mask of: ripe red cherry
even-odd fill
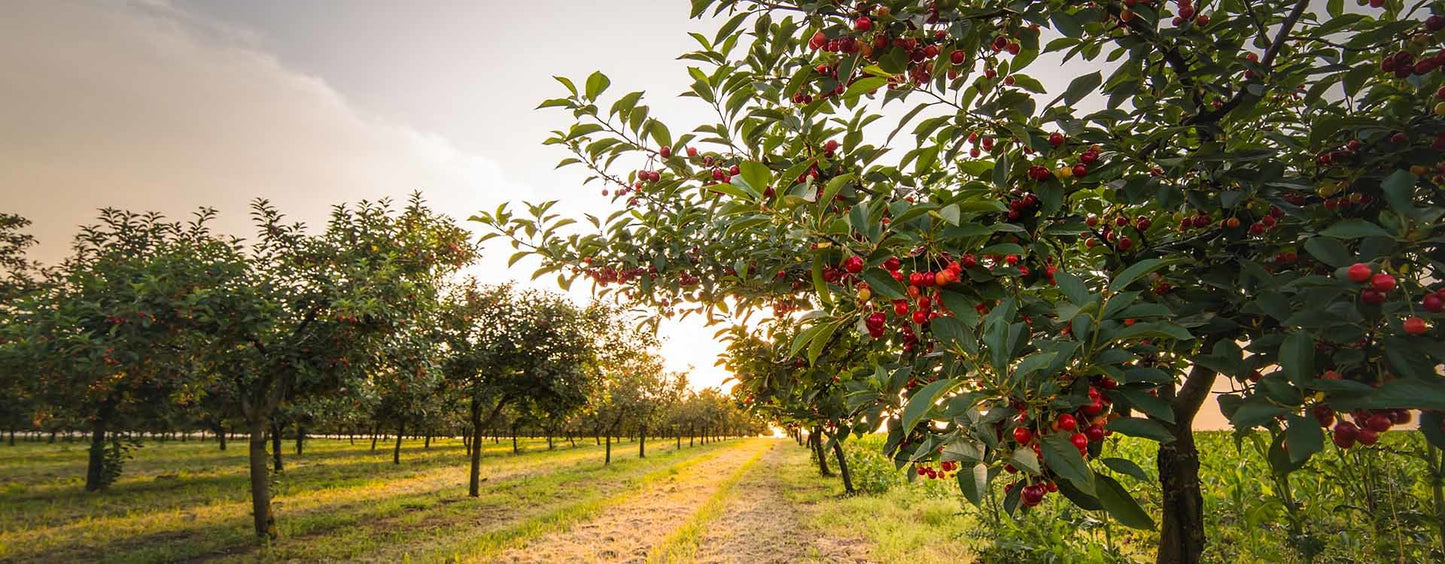
[[[1092,165],[1097,161],[1098,155],[1096,152],[1090,151],[1086,151],[1080,155],[1080,162],[1087,165]]]
[[[1049,135],[1048,141],[1052,147],[1058,147],[1062,145],[1065,139],[1062,133],[1058,132],[1054,132]]]
[[[953,64],[958,65],[962,64],[965,59],[965,53],[961,50],[954,50],[950,55],[950,60]]]
[[[1122,251],[1126,251],[1131,248],[1133,243],[1131,238],[1127,236],[1120,236],[1116,244],[1118,250]]]
[[[894,311],[895,315],[902,317],[908,314],[909,310],[907,301],[902,299],[898,299],[893,302]]]
[[[1081,451],[1087,448],[1089,441],[1088,436],[1082,433],[1075,433],[1069,438],[1072,444]]]
[[[1341,421],[1334,427],[1332,435],[1332,440],[1337,447],[1344,449],[1351,448],[1355,443],[1361,431],[1352,423],[1345,421]]]
[[[1371,279],[1371,287],[1380,292],[1388,292],[1392,290],[1396,287],[1396,281],[1394,277],[1386,273],[1380,273],[1374,275]]]
[[[912,314],[912,321],[917,324],[923,324],[927,322],[929,317],[928,312],[921,310],[915,310]]]
[[[659,150],[659,155],[665,159],[671,156],[671,146],[662,146]]]
[[[901,261],[896,257],[889,257],[884,261],[883,265],[886,270],[891,271],[898,271],[901,267]]]
[[[1376,432],[1383,432],[1389,430],[1393,423],[1389,415],[1382,413],[1376,413],[1368,418],[1365,423],[1367,428]]]
[[[1312,410],[1312,414],[1322,427],[1328,427],[1333,423],[1335,418],[1333,409],[1325,404],[1316,404]]]
[[[1356,439],[1361,445],[1372,446],[1378,442],[1378,435],[1376,431],[1369,429],[1360,429],[1357,434]]]
[[[1445,310],[1445,299],[1436,294],[1427,294],[1422,300],[1422,306],[1427,312],[1434,313],[1439,313]]]
[[[1366,289],[1361,291],[1360,295],[1361,301],[1369,305],[1379,305],[1384,303],[1386,296],[1381,292],[1371,289]]]
[[[1362,283],[1370,279],[1373,271],[1370,266],[1364,263],[1357,263],[1348,268],[1348,278],[1352,281],[1358,283]]]
[[[870,329],[875,327],[880,328],[884,326],[886,322],[886,317],[884,313],[880,312],[874,312],[867,317],[865,323]]]
[[[1031,430],[1025,427],[1016,427],[1013,431],[1013,439],[1019,444],[1026,444],[1033,438],[1033,434]]]
[[[860,32],[866,32],[871,30],[872,24],[871,19],[865,16],[861,16],[854,21],[854,29]]]
[[[1085,429],[1085,434],[1090,442],[1097,442],[1102,441],[1105,436],[1105,431],[1103,427],[1099,425],[1092,425]]]
[[[846,259],[843,264],[844,268],[850,273],[856,274],[860,272],[864,269],[865,263],[862,257],[854,255],[856,256],[851,256]]]
[[[1428,331],[1428,326],[1425,320],[1419,317],[1410,317],[1404,321],[1403,326],[1406,333],[1410,335],[1422,335]]]
[[[1439,15],[1433,15],[1426,19],[1425,24],[1428,30],[1432,32],[1440,31],[1441,29],[1445,29],[1445,16]]]
[[[1076,420],[1071,414],[1063,414],[1058,417],[1056,424],[1060,430],[1071,431],[1076,428]]]
[[[1035,484],[1026,486],[1022,490],[1020,496],[1020,500],[1025,506],[1030,507],[1038,505],[1044,497],[1047,491],[1045,487],[1041,485]]]

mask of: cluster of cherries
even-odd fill
[[[585,266],[580,269],[584,275],[599,285],[604,286],[616,283],[624,284],[645,274],[655,278],[658,271],[656,267],[651,265],[645,268],[639,267],[621,269],[610,266],[593,266],[593,257],[585,257],[581,260]]]
[[[1041,208],[1041,202],[1035,194],[1031,193],[1022,193],[1015,189],[1014,193],[1017,197],[1009,201],[1007,216],[1009,222],[1016,222],[1031,217]]]
[[[1321,426],[1328,428],[1333,423],[1331,438],[1335,445],[1345,450],[1356,445],[1371,446],[1378,442],[1379,434],[1389,430],[1392,426],[1408,424],[1412,418],[1410,411],[1403,409],[1375,410],[1358,410],[1351,413],[1352,422],[1341,419],[1336,423],[1336,412],[1326,404],[1318,404],[1313,408],[1312,413]]]
[[[953,473],[957,472],[961,466],[955,461],[944,461],[940,463],[938,470],[922,464],[918,465],[916,471],[918,476],[925,477],[929,479],[947,478]]]
[[[1045,480],[1045,481],[1029,484],[1025,482],[1016,482],[1005,485],[1005,492],[1008,493],[1020,484],[1024,484],[1020,493],[1020,502],[1026,507],[1033,507],[1038,505],[1045,497],[1047,493],[1053,493],[1059,491],[1057,486],[1052,480]]]
[[[1112,244],[1120,251],[1127,251],[1132,248],[1134,241],[1126,234],[1119,233],[1122,229],[1131,226],[1140,233],[1147,231],[1152,225],[1152,220],[1142,215],[1132,220],[1124,215],[1119,215],[1109,222],[1102,222],[1097,216],[1090,216],[1085,219],[1085,225],[1091,229],[1099,228],[1102,223],[1102,228],[1099,232],[1099,237],[1093,237],[1085,239],[1084,243],[1087,248],[1094,248],[1100,244],[1100,238]]]
[[[1211,18],[1206,14],[1200,14],[1196,12],[1191,0],[1177,0],[1178,10],[1176,17],[1172,19],[1172,24],[1177,27],[1181,26],[1188,22],[1192,21],[1197,26],[1207,26]]]
[[[1397,288],[1397,280],[1387,272],[1377,272],[1367,263],[1356,263],[1347,269],[1346,276],[1351,282],[1368,285],[1359,292],[1360,301],[1369,305],[1379,305],[1385,303],[1388,293]],[[1420,335],[1429,331],[1429,325],[1422,317],[1412,316],[1403,321],[1402,327],[1408,335]],[[1422,307],[1435,314],[1445,307],[1445,291],[1435,291],[1422,299]]]
[[[1104,427],[1110,416],[1109,411],[1112,401],[1099,390],[1117,388],[1117,382],[1107,377],[1101,377],[1090,386],[1087,393],[1090,401],[1075,412],[1058,414],[1045,430],[1035,428],[1023,410],[1025,406],[1021,401],[1014,401],[1013,406],[1021,412],[1014,420],[1015,425],[1011,433],[1012,440],[1021,447],[1031,448],[1037,457],[1042,461],[1042,448],[1037,439],[1045,433],[1050,432],[1070,433],[1070,441],[1083,457],[1088,457],[1088,447],[1090,443],[1100,442],[1113,433]],[[1008,463],[1004,468],[1009,474],[1017,473],[1019,469]],[[1033,506],[1044,497],[1041,492],[1033,502],[1025,505]]]

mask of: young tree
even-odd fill
[[[1440,332],[1441,152],[1445,147],[1438,33],[1445,24],[1439,6],[1384,4],[1347,14],[1341,1],[1317,5],[1295,0],[1196,7],[1192,2],[1024,3],[904,0],[862,3],[695,0],[692,15],[732,13],[713,37],[700,36],[690,92],[720,118],[677,138],[641,104],[640,92],[600,101],[610,81],[599,73],[542,106],[566,109],[577,122],[551,139],[631,207],[583,234],[557,227],[574,219],[502,211],[477,217],[543,260],[541,271],[591,279],[665,314],[795,308],[814,311],[792,348],[816,362],[838,331],[873,337],[878,361],[854,374],[852,411],[889,418],[888,451],[920,462],[942,457],[986,470],[959,474],[992,478],[1001,467],[1022,469],[1004,500],[1009,511],[1038,504],[1053,486],[1080,505],[1105,508],[1126,526],[1155,525],[1111,476],[1092,465],[1105,435],[1116,432],[1157,440],[1163,506],[1159,562],[1198,562],[1205,542],[1192,422],[1218,373],[1238,382],[1220,403],[1236,429],[1270,428],[1275,472],[1286,473],[1321,448],[1324,423],[1342,448],[1371,443],[1399,409],[1422,408],[1431,444],[1445,444],[1436,413],[1445,409]],[[1079,71],[1053,92],[1024,72],[1043,55]],[[964,494],[978,502],[986,483],[965,483]],[[937,375],[926,385],[904,373]]]
[[[195,402],[202,388],[190,363],[189,338],[199,325],[192,304],[239,271],[241,256],[234,240],[213,235],[208,226],[215,212],[202,209],[190,223],[171,222],[158,214],[139,214],[105,208],[97,225],[85,227],[76,238],[71,256],[50,272],[43,291],[30,294],[25,321],[30,364],[39,380],[37,390],[49,413],[64,412],[84,421],[91,433],[91,447],[85,486],[89,492],[105,488],[120,475],[128,444],[115,431],[139,428],[168,419]]]
[[[433,295],[442,280],[475,256],[467,233],[451,220],[428,209],[417,195],[404,208],[394,211],[387,201],[335,207],[323,232],[311,236],[301,224],[288,224],[280,212],[262,200],[252,206],[258,234],[249,252],[247,275],[219,291],[201,308],[211,326],[209,373],[230,390],[249,434],[250,477],[255,531],[261,537],[275,537],[265,442],[280,410],[297,399],[345,393],[365,384],[370,373],[381,366],[385,352],[395,335],[411,326],[437,298]]]
[[[20,341],[23,337],[25,312],[20,305],[26,303],[22,298],[37,290],[36,267],[26,256],[27,249],[36,243],[36,239],[25,231],[31,222],[18,215],[0,213],[0,429],[8,430],[8,442],[12,447],[15,443],[15,431],[30,425],[35,410],[33,382],[26,363],[22,361],[20,354]]]

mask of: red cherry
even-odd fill
[[[1076,428],[1076,420],[1071,414],[1061,414],[1057,420],[1057,425],[1060,430],[1071,431]]]
[[[915,310],[912,314],[912,319],[914,323],[919,324],[923,324],[927,322],[929,318],[928,312],[921,310]]]
[[[891,271],[898,271],[901,267],[901,261],[896,257],[889,257],[884,261],[883,266],[886,270]]]
[[[871,31],[872,23],[871,19],[865,16],[861,16],[854,21],[854,30],[861,32]]]
[[[1096,424],[1097,425],[1092,425],[1085,429],[1085,435],[1090,442],[1097,442],[1102,441],[1105,436],[1105,431],[1103,427]]]
[[[1434,313],[1439,313],[1445,310],[1445,299],[1436,294],[1427,294],[1422,300],[1422,306],[1427,312]]]
[[[1372,289],[1366,289],[1361,291],[1360,295],[1361,301],[1369,305],[1379,305],[1384,303],[1386,298],[1385,294]]]
[[[1407,334],[1416,336],[1424,334],[1428,331],[1428,325],[1426,321],[1419,317],[1410,317],[1403,322],[1403,328]]]
[[[1348,268],[1348,277],[1352,282],[1361,283],[1369,280],[1372,274],[1372,270],[1370,266],[1364,263],[1357,263]]]
[[[1388,292],[1392,290],[1396,287],[1396,281],[1394,277],[1386,273],[1380,273],[1374,275],[1371,279],[1371,287],[1380,292]]]
[[[964,51],[960,50],[954,50],[950,55],[950,60],[953,64],[958,65],[963,64],[965,59],[965,55]]]
[[[1130,237],[1126,236],[1120,236],[1116,244],[1118,249],[1121,251],[1126,251],[1131,248],[1133,243]]]
[[[1054,132],[1049,136],[1048,141],[1053,147],[1057,147],[1061,146],[1064,142],[1064,137],[1062,133],[1058,132]]]
[[[1332,435],[1332,440],[1336,446],[1343,449],[1348,449],[1354,445],[1361,431],[1353,424],[1345,421],[1341,421],[1334,427]]]
[[[1382,413],[1376,413],[1368,418],[1365,423],[1367,428],[1376,432],[1383,432],[1389,430],[1393,423],[1389,415]]]
[[[1074,165],[1072,169],[1073,176],[1081,178],[1087,176],[1088,172],[1088,165],[1081,163]]]
[[[843,265],[846,271],[853,274],[856,274],[864,270],[865,262],[862,257],[854,255],[849,257],[844,261]]]
[[[1089,437],[1082,433],[1073,433],[1070,438],[1071,443],[1078,449],[1082,451],[1087,448],[1089,441]]]
[[[1375,445],[1378,441],[1378,435],[1376,431],[1369,429],[1360,429],[1357,434],[1356,439],[1361,445],[1370,446]]]
[[[1030,507],[1038,505],[1042,500],[1047,492],[1046,488],[1037,484],[1025,486],[1022,490],[1020,496],[1020,500],[1025,506]]]
[[[1025,427],[1016,427],[1013,431],[1013,437],[1015,441],[1020,444],[1027,444],[1033,438],[1033,434],[1031,430]]]

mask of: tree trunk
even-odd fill
[[[568,440],[571,447],[572,448],[576,448],[575,440],[573,435],[569,433],[567,436],[567,440]]]
[[[105,468],[105,455],[106,427],[103,419],[97,418],[93,425],[91,446],[90,447],[85,488],[86,491],[98,491],[106,487]],[[13,430],[11,436],[13,442]]]
[[[606,452],[605,456],[604,465],[610,464],[611,452],[611,448],[612,438],[609,432],[606,438]]]
[[[264,420],[252,421],[250,428],[249,453],[250,479],[255,533],[258,537],[275,538],[276,534],[270,500],[268,464],[266,446],[266,431],[267,425]]]
[[[511,431],[511,435],[513,450],[513,455],[519,454],[518,439],[518,431],[516,425],[513,425]]]
[[[815,427],[809,434],[807,441],[818,461],[820,474],[823,477],[831,477],[832,473],[827,465],[826,454],[822,444],[822,434],[819,428]]]
[[[1156,560],[1158,564],[1196,564],[1200,563],[1206,540],[1203,522],[1203,504],[1199,471],[1199,455],[1192,431],[1193,420],[1213,384],[1216,373],[1196,364],[1177,392],[1172,385],[1161,387],[1160,398],[1170,401],[1175,415],[1175,424],[1165,424],[1175,438],[1172,443],[1160,444],[1156,460],[1162,493],[1162,513],[1159,548]],[[1203,350],[1210,350],[1212,342],[1205,342]]]
[[[16,445],[15,430],[11,429],[8,434],[8,444],[12,447]]]
[[[224,451],[227,449],[227,433],[222,423],[218,423],[215,430],[219,445],[219,450]]]
[[[432,434],[430,430],[428,430],[425,435],[424,444],[424,450],[429,450],[432,438]]]
[[[399,456],[405,430],[405,420],[402,420],[399,425],[399,428],[395,443],[393,455],[393,461],[394,465],[399,465],[400,461]]]
[[[847,464],[846,458],[840,441],[834,440],[832,449],[837,461],[844,486],[846,494],[851,494],[855,493],[850,470]]]
[[[696,434],[694,428],[691,426],[689,426],[689,447],[695,446],[695,442]]]
[[[379,433],[377,428],[374,424],[372,431],[372,437],[371,452],[375,452],[376,450],[379,437]]]
[[[298,421],[296,429],[297,435],[295,441],[295,448],[296,456],[300,457],[303,453],[304,443],[306,435],[305,430],[302,424]]]
[[[647,431],[647,427],[644,425],[641,430],[639,434],[639,440],[638,444],[639,448],[639,459],[645,458],[645,440]]]
[[[274,461],[274,471],[278,474],[284,472],[282,456],[282,436],[279,424],[273,423],[271,427],[271,432],[272,454]]]
[[[472,497],[479,497],[480,477],[480,451],[483,429],[493,423],[509,400],[502,397],[484,423],[481,418],[481,406],[480,399],[474,397],[471,408],[471,420],[473,437],[471,442],[469,494]]]

